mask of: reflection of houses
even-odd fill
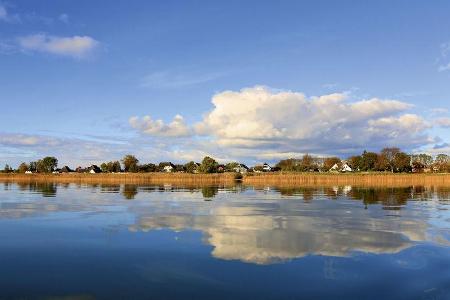
[[[234,172],[241,173],[245,173],[250,169],[244,164],[238,164],[237,166],[233,168]]]

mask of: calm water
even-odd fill
[[[188,189],[169,186],[99,185],[14,184],[0,183],[0,298],[75,299],[373,299],[450,299],[450,188],[422,188],[373,189],[350,187],[293,188],[289,189],[241,187],[223,188],[213,187]]]

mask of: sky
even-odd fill
[[[237,161],[253,164],[300,156],[306,153],[322,156],[337,155],[343,158],[366,150],[377,151],[386,146],[397,146],[408,152],[450,153],[450,1],[255,1],[68,1],[0,0],[0,165],[32,161],[48,155],[57,157],[61,165],[82,166],[118,159],[129,153],[135,155],[142,163],[163,161],[184,162],[191,160],[199,161],[207,154],[222,162]]]

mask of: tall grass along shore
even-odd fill
[[[429,173],[414,174],[369,173],[335,174],[331,174],[275,172],[276,173],[263,173],[246,175],[238,179],[243,183],[249,185],[271,185],[275,186],[284,185],[290,186],[297,185],[301,186],[316,185],[343,185],[366,186],[400,186],[427,185],[450,186],[450,173],[428,174]],[[21,174],[11,173],[9,174],[0,174],[0,181],[35,182],[80,183],[92,183],[157,184],[202,185],[215,185],[232,184],[237,178],[235,173],[194,174],[184,173],[119,173],[115,174],[107,173],[96,174],[80,173],[58,174]]]

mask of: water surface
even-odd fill
[[[261,299],[450,299],[450,187],[364,188],[346,186],[342,187],[286,188],[233,186],[223,187],[184,188],[169,186],[40,184],[2,183],[0,195],[0,299],[52,299],[60,297],[73,299]]]

